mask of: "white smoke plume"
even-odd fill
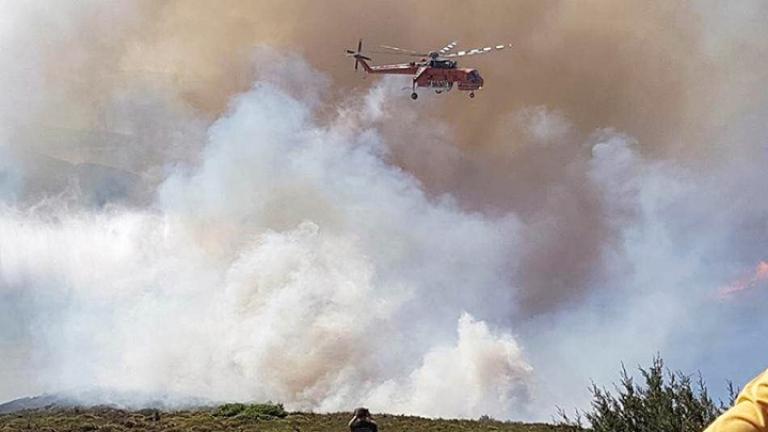
[[[5,208],[0,219],[3,292],[18,319],[18,332],[7,343],[24,346],[30,357],[19,354],[17,368],[34,367],[35,377],[27,388],[4,387],[8,396],[39,389],[71,389],[90,384],[121,391],[188,395],[219,400],[279,400],[296,409],[342,410],[368,399],[374,409],[434,415],[510,415],[529,399],[531,369],[514,339],[505,330],[493,331],[467,314],[493,317],[494,308],[479,308],[476,299],[494,295],[505,282],[504,265],[512,255],[517,222],[511,217],[493,218],[460,210],[449,198],[429,199],[410,175],[384,162],[387,152],[381,137],[361,120],[371,108],[381,111],[384,93],[374,90],[360,116],[345,114],[325,127],[313,120],[312,97],[296,99],[276,84],[259,80],[251,91],[238,97],[229,113],[211,126],[199,167],[172,169],[149,208],[110,206],[95,210],[49,203],[44,209]],[[441,391],[439,382],[471,385],[475,394],[455,390],[450,396]],[[304,80],[303,63],[293,70]]]

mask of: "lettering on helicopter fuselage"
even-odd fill
[[[440,88],[447,88],[452,86],[452,82],[447,80],[430,80],[426,82],[429,87]]]

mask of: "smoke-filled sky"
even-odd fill
[[[280,400],[292,409],[335,411],[368,404],[373,410],[443,416],[549,419],[556,407],[585,407],[590,380],[608,384],[621,364],[647,364],[658,351],[673,368],[702,372],[717,395],[729,378],[740,384],[767,365],[758,348],[766,341],[768,294],[764,265],[768,255],[768,123],[766,2],[560,1],[237,1],[57,2],[0,0],[0,400],[48,392],[80,392],[95,389],[178,400]],[[462,65],[478,67],[486,85],[473,101],[457,92],[436,96],[422,89],[418,102],[408,99],[408,78],[362,77],[342,53],[363,37],[364,48],[387,44],[423,50],[458,40],[462,48],[512,42],[513,50],[464,59]],[[372,54],[377,64],[399,58]]]

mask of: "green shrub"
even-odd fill
[[[243,410],[242,415],[245,417],[262,419],[265,418],[275,418],[273,417],[283,418],[287,416],[287,413],[282,404],[275,404],[271,403],[257,404],[250,404]]]
[[[622,367],[619,383],[614,385],[615,394],[593,383],[591,390],[592,396],[591,410],[582,414],[577,412],[575,419],[569,418],[563,411],[559,409],[560,424],[578,429],[582,428],[582,418],[588,422],[594,432],[700,432],[726,408],[722,402],[718,405],[711,399],[700,375],[694,382],[690,376],[679,372],[671,372],[665,369],[661,357],[655,357],[649,369],[639,368],[642,384],[635,383],[635,379]],[[736,393],[730,385],[731,404]]]
[[[231,403],[227,404],[224,404],[220,406],[214,411],[213,415],[218,416],[229,417],[233,417],[242,413],[245,409],[247,405],[240,403]]]
[[[282,404],[274,404],[269,402],[261,404],[251,404],[233,403],[221,405],[214,411],[213,415],[217,416],[230,417],[241,416],[241,417],[257,419],[280,418],[286,417],[288,413],[285,410]]]

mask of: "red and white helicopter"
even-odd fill
[[[346,50],[347,56],[355,58],[355,71],[361,63],[365,71],[371,74],[388,74],[413,75],[411,98],[415,100],[418,96],[415,88],[432,88],[438,94],[450,91],[456,83],[460,91],[468,91],[470,99],[475,96],[474,91],[482,88],[484,81],[477,69],[471,68],[459,68],[454,58],[490,53],[512,47],[512,44],[490,46],[463,51],[452,52],[457,45],[455,40],[439,50],[429,51],[425,53],[386,45],[381,45],[386,51],[373,51],[374,53],[402,55],[422,58],[418,61],[398,64],[376,65],[371,65],[372,59],[362,54],[362,39],[360,39],[356,51]]]

